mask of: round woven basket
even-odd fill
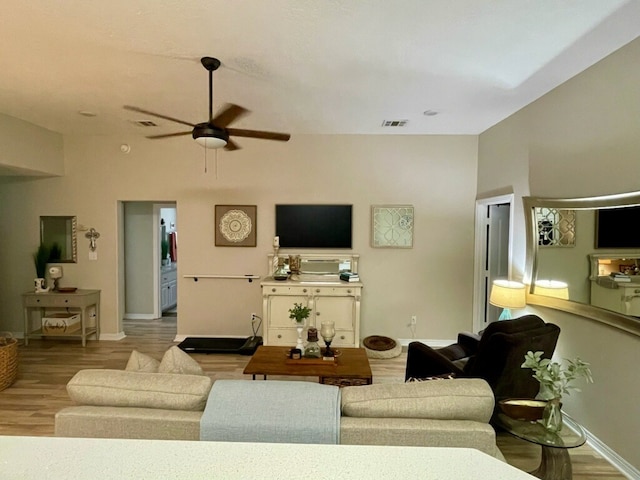
[[[0,342],[0,391],[1,391],[12,385],[16,378],[18,369],[18,341],[14,338],[0,337],[0,339],[4,338],[4,342]],[[1,344],[6,342],[6,344]]]
[[[363,346],[369,358],[382,359],[387,359],[394,358],[400,355],[402,351],[401,343],[389,337],[375,335],[367,337],[363,340]]]

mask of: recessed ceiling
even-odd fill
[[[132,105],[195,123],[207,120],[208,78],[200,63],[201,56],[219,57],[223,66],[214,73],[214,110],[229,101],[253,111],[233,127],[283,131],[298,134],[479,134],[640,35],[640,2],[633,0],[455,0],[242,0],[108,0],[32,0],[5,5],[0,16],[0,112],[64,134],[159,134],[185,130],[181,125],[124,110],[122,105]],[[407,120],[403,128],[384,128],[385,119]],[[152,120],[158,127],[139,127],[135,122]],[[81,116],[80,111],[95,113],[96,117]],[[182,142],[190,136],[166,141]]]

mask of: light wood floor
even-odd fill
[[[12,386],[0,392],[0,435],[10,435],[51,436],[54,431],[54,415],[61,408],[72,405],[66,393],[65,385],[78,370],[88,368],[101,368],[124,369],[132,348],[160,359],[167,348],[175,344],[173,340],[176,330],[176,317],[167,317],[158,320],[125,322],[126,338],[120,341],[89,341],[84,349],[78,340],[53,338],[30,340],[29,346],[19,345],[19,371],[17,380]],[[626,479],[623,475],[591,449],[588,445],[570,450],[575,480]],[[540,457],[540,447],[515,438],[501,431],[498,435],[498,444],[510,464],[524,470],[530,471],[537,467]],[[250,357],[230,354],[218,355],[192,354],[212,379],[229,378],[251,378],[241,373]],[[371,360],[374,383],[403,382],[406,353],[398,357],[390,360]]]

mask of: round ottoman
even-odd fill
[[[379,359],[387,359],[394,358],[400,355],[402,351],[401,343],[389,337],[375,335],[367,337],[363,340],[363,347],[365,350],[368,358]]]

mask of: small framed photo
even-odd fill
[[[373,205],[371,208],[371,245],[375,248],[413,248],[414,215],[414,208],[410,205]]]
[[[257,206],[253,205],[215,205],[215,246],[256,247],[256,230]]]

